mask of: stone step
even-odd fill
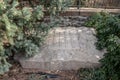
[[[95,67],[99,67],[100,65],[99,60],[103,57],[104,51],[101,51],[97,50],[94,44],[96,41],[97,40],[95,36],[94,37],[95,31],[93,28],[79,27],[59,27],[57,28],[53,28],[55,29],[51,30],[46,40],[44,45],[40,48],[40,50],[39,54],[38,54],[33,57],[27,59],[23,57],[20,55],[16,55],[15,58],[17,60],[20,62],[23,68],[27,68],[38,69],[43,71],[43,70],[47,71],[58,70],[76,70],[80,68],[86,68]]]

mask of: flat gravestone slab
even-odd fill
[[[98,67],[100,65],[99,61],[103,56],[104,52],[102,51],[98,51],[94,45],[97,40],[95,36],[94,37],[95,31],[93,28],[79,27],[80,28],[71,27],[57,27],[59,28],[55,28],[50,31],[49,34],[46,39],[45,43],[40,49],[40,50],[39,54],[35,55],[35,56],[28,59],[22,58],[24,57],[16,56],[15,57],[15,58],[17,61],[18,59],[21,64],[23,68],[28,68],[44,70],[76,70],[80,68]]]

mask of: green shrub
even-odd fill
[[[106,48],[107,49],[107,53],[105,54],[103,59],[100,60],[101,64],[102,64],[101,68],[95,71],[96,72],[101,72],[101,71],[103,72],[104,70],[104,74],[100,74],[99,77],[99,78],[104,75],[105,78],[101,80],[119,80],[120,80],[120,17],[118,16],[112,15],[108,13],[100,12],[102,13],[97,13],[91,17],[90,18],[88,22],[86,22],[86,26],[93,27],[96,29],[97,33],[96,37],[98,38],[98,42],[96,44],[97,48],[101,50],[102,49]],[[92,79],[95,80],[99,80],[101,79]],[[94,76],[97,77],[99,76]]]
[[[105,71],[101,70],[103,69],[97,69],[92,68],[88,69],[81,69],[79,70],[79,74],[80,80],[106,80]]]
[[[51,0],[50,5],[46,6],[44,6],[45,2],[44,1],[48,1],[46,0],[42,1],[44,2],[40,5],[32,6],[32,8],[30,7],[25,7],[20,4],[19,3],[17,0],[1,0],[0,3],[0,74],[2,74],[7,71],[9,70],[10,65],[7,60],[10,56],[15,54],[19,54],[21,53],[27,57],[33,56],[36,52],[37,54],[39,50],[39,48],[42,44],[50,28],[52,28],[56,23],[56,22],[51,22],[47,24],[48,23],[42,22],[45,20],[43,20],[45,15],[44,14],[44,10],[42,9],[46,8],[49,9],[49,14],[52,19],[52,21],[54,20],[55,21],[53,18],[57,17],[58,13],[58,11],[60,12],[63,8],[67,6],[66,4],[65,6],[65,1],[68,1],[66,0]],[[60,5],[62,7],[59,9]],[[41,1],[43,0],[39,0]],[[56,9],[53,9],[54,8]]]

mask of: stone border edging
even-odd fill
[[[120,14],[120,9],[111,9],[97,8],[81,8],[79,9],[72,7],[71,8],[65,11],[60,15],[65,16],[80,16],[78,15],[83,16],[89,16],[96,12],[100,12],[103,11],[108,12],[114,14]]]

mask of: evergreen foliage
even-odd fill
[[[101,64],[102,64],[101,68],[98,69],[91,72],[92,74],[91,78],[86,80],[120,80],[120,18],[118,14],[117,16],[107,13],[102,12],[100,13],[96,13],[95,15],[91,16],[88,22],[86,22],[86,25],[90,27],[94,27],[96,29],[97,33],[96,37],[98,38],[98,42],[96,44],[97,48],[101,50],[102,49],[106,48],[107,49],[107,53],[105,53],[104,58],[100,60]]]
[[[39,1],[44,2],[39,5],[34,6],[30,7],[24,7],[16,0],[1,0],[0,3],[0,74],[4,74],[4,72],[8,71],[10,66],[11,66],[8,61],[8,59],[9,57],[14,55],[15,54],[21,54],[26,56],[27,57],[33,56],[36,52],[37,54],[39,50],[39,48],[42,44],[50,28],[52,28],[55,24],[57,22],[54,22],[47,24],[44,22],[43,23],[44,14],[44,10],[46,7],[48,11],[49,9],[49,14],[53,20],[63,8],[67,6],[66,3],[67,0],[50,0],[50,3],[48,4],[45,3],[49,0],[41,0]]]

